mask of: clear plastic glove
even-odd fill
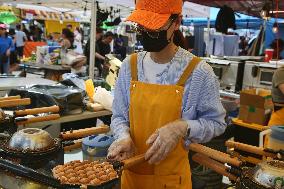
[[[182,137],[186,136],[188,128],[188,125],[186,121],[182,120],[178,120],[173,122],[172,122],[159,129],[153,134],[152,134],[146,142],[147,145],[151,145],[151,146],[147,151],[145,155],[145,159],[147,160],[149,164],[157,164],[159,163],[167,157],[170,152],[172,152],[177,145],[179,141]]]
[[[135,147],[133,142],[130,136],[122,139],[119,139],[113,142],[111,146],[109,147],[108,152],[107,158],[111,160],[120,161],[127,159],[134,156],[135,152]]]

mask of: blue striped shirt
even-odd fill
[[[226,126],[224,118],[225,118],[225,111],[220,101],[219,88],[219,83],[211,67],[206,62],[202,61],[196,68],[186,83],[183,99],[182,112],[182,119],[186,120],[190,128],[190,133],[185,143],[187,145],[192,142],[199,143],[204,143],[209,141],[214,137],[221,135],[225,130]],[[124,61],[121,67],[114,92],[113,113],[111,127],[112,130],[116,139],[120,138],[125,132],[129,133],[129,116],[130,88],[131,75],[129,57],[124,60]],[[179,48],[176,54],[163,72],[157,75],[157,83],[165,85],[175,85],[193,57],[191,53],[181,48]],[[143,58],[146,52],[138,53],[138,63],[137,67],[138,71],[138,80],[142,82],[146,82],[146,80],[143,69]]]

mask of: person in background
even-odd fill
[[[114,36],[115,35],[111,32],[106,32],[106,33],[101,41],[98,42],[99,49],[99,53],[103,56],[107,55],[107,54],[111,53],[111,47],[110,45],[113,40]]]
[[[13,42],[11,38],[9,37],[8,36],[6,25],[2,23],[0,23],[0,74],[9,74],[9,68],[10,64],[9,59],[11,53],[11,49]]]
[[[97,52],[104,57],[106,57],[104,56],[111,53],[111,47],[110,45],[113,40],[114,36],[115,35],[111,32],[106,32],[106,33],[103,38],[103,39],[98,42],[98,50]],[[98,66],[100,76],[103,76],[104,65],[105,61],[101,60],[99,60],[97,64],[97,68]]]
[[[73,31],[73,27],[72,24],[67,24],[66,28],[70,30],[72,32]]]
[[[123,44],[123,40],[121,35],[119,35],[115,34],[114,45],[114,53],[120,55],[119,59],[122,61],[126,58],[127,50],[125,46]]]
[[[17,63],[17,59],[16,44],[16,34],[15,29],[9,29],[9,33],[8,33],[10,38],[12,39],[12,45],[10,51],[10,72],[14,71],[18,69],[18,65],[15,63]]]
[[[96,30],[96,36],[95,51],[96,49],[95,58],[95,67],[97,67],[99,71],[99,74],[103,73],[102,72],[100,61],[104,61],[105,59],[106,58],[97,52],[99,52],[99,48],[98,43],[102,38],[103,36],[103,31],[102,29],[97,27]],[[84,54],[87,58],[87,65],[89,65],[90,61],[90,37],[87,42],[84,50]]]
[[[82,39],[82,32],[80,28],[78,27],[76,27],[74,33],[74,38],[75,36],[74,41],[74,47],[75,47],[74,51],[79,54],[83,54]]]
[[[22,31],[26,34],[27,38],[28,41],[32,41],[32,37],[30,32],[23,23],[22,25]]]
[[[50,46],[58,46],[59,45],[57,41],[55,41],[52,35],[53,34],[49,34],[47,37],[47,45]]]
[[[272,83],[272,97],[274,105],[274,111],[272,114],[268,125],[271,126],[283,126],[284,124],[284,68],[283,66],[279,68],[278,68],[274,74],[273,76]]]
[[[19,24],[17,25],[16,26],[16,36],[15,34],[16,42],[16,47],[17,53],[20,59],[23,58],[23,55],[25,43],[27,41],[27,37],[25,33],[21,30],[21,25]]]
[[[43,32],[41,28],[40,28],[37,24],[34,29],[33,38],[34,41],[41,41]]]
[[[61,45],[62,49],[67,51],[67,49],[73,49],[74,47],[74,36],[73,32],[68,29],[69,28],[64,28],[62,31],[62,38],[60,42],[60,47]]]
[[[181,24],[183,0],[138,0],[134,11],[126,20],[137,23],[137,33],[142,34],[141,41],[145,51],[134,54],[125,59],[120,69],[114,92],[111,127],[115,140],[108,150],[108,158],[115,161],[122,161],[137,155],[144,154],[145,162],[122,171],[121,180],[121,189],[156,189],[167,188],[188,189],[192,188],[190,167],[187,148],[190,143],[206,143],[216,136],[220,136],[226,129],[225,117],[226,113],[222,105],[219,92],[220,86],[212,68],[209,64],[182,48],[177,46],[173,41],[175,31],[179,29]]]

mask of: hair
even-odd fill
[[[19,24],[17,24],[16,27],[17,30],[20,30],[21,29],[21,25]]]
[[[96,33],[103,33],[103,29],[98,27],[96,29]]]
[[[9,29],[9,35],[12,36],[16,34],[15,29]]]
[[[184,37],[182,32],[180,30],[176,30],[174,33],[173,41],[175,45],[180,46],[182,48],[187,50],[188,48],[188,47],[185,37]]]
[[[67,39],[68,39],[71,44],[71,46],[73,46],[74,38],[74,33],[67,28],[65,28],[62,30],[62,34],[64,34]]]
[[[73,28],[72,24],[66,24],[68,25],[65,27],[69,28],[67,27]]]
[[[104,36],[104,38],[110,37],[114,37],[114,34],[111,32],[110,31],[106,32],[106,34]]]
[[[47,37],[47,39],[52,40],[53,40],[53,37],[50,33]]]

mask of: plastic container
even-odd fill
[[[268,148],[278,151],[279,150],[284,150],[284,126],[275,126],[271,128],[271,132],[272,130],[270,137],[268,141]]]
[[[83,157],[84,160],[88,160],[92,161],[102,159],[106,157],[107,155],[108,150],[109,146],[113,143],[114,139],[113,136],[104,134],[100,134],[100,135],[89,136],[89,137],[84,138],[82,143]]]

